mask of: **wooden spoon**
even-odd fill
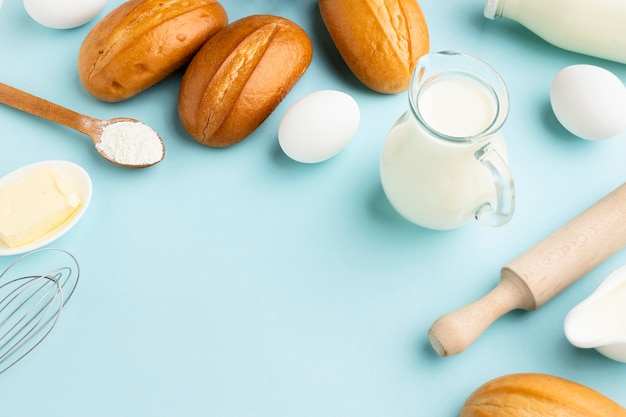
[[[116,118],[108,120],[101,120],[78,113],[0,82],[0,103],[43,118],[76,130],[91,137],[96,148],[100,155],[109,161],[120,166],[130,168],[143,168],[154,165],[164,159],[165,151],[164,144],[158,134],[141,122],[130,118]],[[114,141],[114,145],[123,145],[126,149],[132,144],[128,141],[133,141],[143,147],[134,150],[131,155],[116,152],[115,147],[103,146],[103,136],[107,129],[114,125],[118,127],[142,127],[141,132],[147,132],[148,134],[139,139],[130,135],[122,135]],[[142,151],[150,151],[144,156],[140,157],[136,155]],[[129,142],[124,145],[123,141]]]

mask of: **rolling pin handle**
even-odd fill
[[[462,352],[476,340],[490,325],[503,315],[513,310],[522,308],[527,309],[532,309],[532,305],[528,302],[530,294],[528,289],[523,282],[513,275],[507,275],[502,278],[494,289],[482,298],[464,307],[458,309],[438,318],[432,325],[428,332],[428,338],[431,345],[437,354],[441,356],[451,356]]]

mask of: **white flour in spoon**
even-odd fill
[[[162,142],[157,133],[151,128],[145,124],[140,122],[126,121],[121,121],[107,125],[103,130],[100,141],[96,146],[98,150],[106,155],[111,159],[121,164],[134,166],[151,165],[162,160],[164,151]]]

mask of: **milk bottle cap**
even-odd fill
[[[484,9],[484,17],[488,18],[493,20],[495,17],[497,12],[499,1],[500,0],[486,0],[485,6]]]

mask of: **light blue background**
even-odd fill
[[[481,297],[498,282],[499,268],[626,180],[626,134],[604,142],[587,142],[572,136],[559,125],[549,108],[548,91],[553,76],[570,64],[589,63],[605,67],[626,81],[625,66],[556,49],[514,22],[482,18],[482,0],[421,1],[429,25],[432,50],[452,49],[481,57],[499,71],[510,88],[511,114],[504,128],[519,199],[514,219],[499,230],[473,223],[450,232],[427,231],[409,223],[395,213],[383,195],[378,175],[378,160],[387,131],[407,106],[406,94],[387,96],[373,93],[354,80],[329,40],[314,0],[222,0],[231,21],[253,13],[273,13],[292,19],[308,31],[316,50],[312,66],[272,116],[253,135],[234,147],[220,150],[206,148],[189,139],[177,119],[176,99],[181,73],[124,103],[104,104],[89,96],[77,80],[76,61],[79,46],[94,22],[73,30],[51,30],[32,22],[18,0],[7,0],[0,12],[0,80],[86,114],[101,118],[132,116],[154,127],[166,141],[167,158],[156,167],[135,171],[115,167],[100,158],[84,135],[0,105],[0,176],[33,161],[65,159],[83,166],[92,176],[94,193],[90,208],[75,228],[54,244],[75,254],[83,268],[80,283],[51,336],[27,358],[0,377],[0,411],[6,416],[217,416],[221,417],[340,416],[456,416],[465,398],[477,387],[491,378],[514,372],[544,372],[582,382],[626,406],[626,366],[589,351],[573,348],[561,330],[566,313],[592,291],[606,275],[626,262],[626,253],[620,252],[542,308],[534,312],[516,311],[496,322],[474,345],[458,356],[440,359],[432,350],[425,335],[435,318]],[[304,165],[289,160],[278,147],[276,132],[282,114],[293,102],[313,91],[332,88],[353,94],[362,109],[362,122],[355,138],[337,157],[319,165]],[[122,1],[111,0],[99,18]],[[14,258],[0,258],[2,268]]]

